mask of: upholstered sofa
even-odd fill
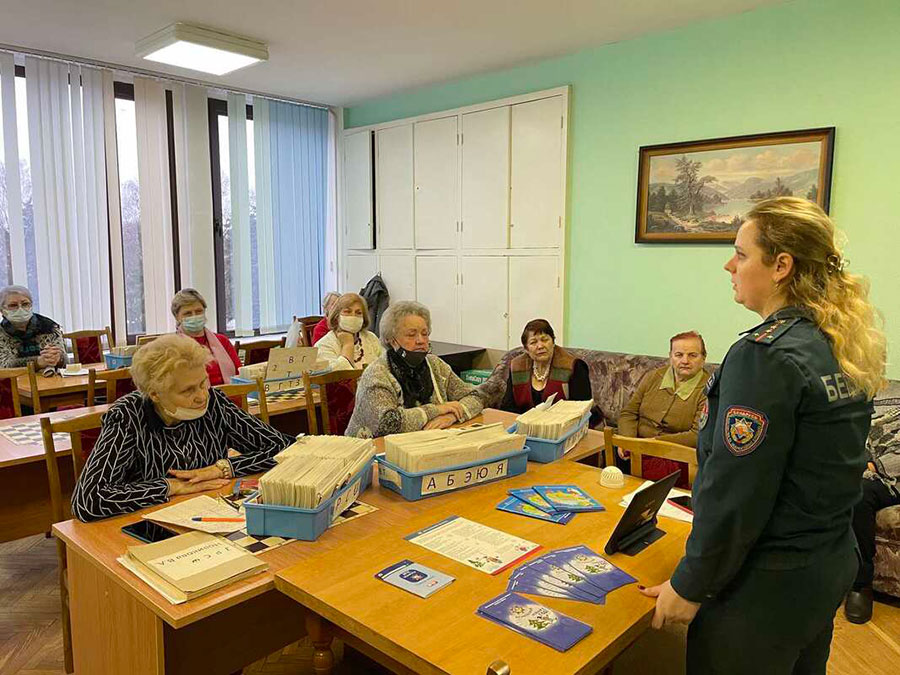
[[[644,374],[666,363],[666,357],[618,353],[577,348],[567,348],[572,354],[588,363],[594,400],[607,425],[615,426],[619,414],[630,398]],[[900,597],[900,505],[881,510],[877,519],[876,540],[877,544],[875,589],[895,596]],[[494,369],[490,377],[480,388],[486,400],[486,406],[498,406],[505,393],[510,360],[524,351],[519,347],[506,353]],[[900,406],[900,381],[892,380],[876,399],[876,411],[882,411],[890,407]],[[707,370],[714,370],[718,365],[707,363]]]

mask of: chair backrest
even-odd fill
[[[82,415],[72,418],[52,422],[49,417],[41,418],[40,423],[49,480],[53,522],[58,522],[65,519],[64,509],[57,457],[53,435],[55,433],[69,433],[71,441],[71,449],[76,481],[83,470],[87,454],[84,450],[86,433],[100,429],[104,412],[96,412]],[[96,441],[96,433],[91,436]]]
[[[163,334],[146,334],[144,335],[140,335],[136,337],[136,345],[141,346],[150,342],[151,342]]]
[[[356,382],[364,371],[360,370],[338,370],[320,375],[310,375],[308,372],[304,373],[304,381],[307,415],[310,435],[319,434],[316,412],[316,407],[313,393],[314,389],[318,389],[322,423],[322,435],[332,434],[332,414],[340,412],[347,420],[343,420],[343,426],[346,427],[346,422],[350,418],[345,413],[352,412],[353,404],[352,396],[355,395]],[[349,410],[330,410],[330,405],[343,408],[349,406]],[[343,433],[343,429],[334,428],[334,433]]]
[[[39,413],[44,412],[42,406],[38,384],[38,380],[34,361],[29,361],[27,365],[27,373],[31,392],[32,408],[34,413]]]
[[[253,383],[241,384],[229,384],[217,385],[215,388],[222,391],[225,395],[246,412],[249,412],[249,393],[258,392],[258,400],[260,411],[259,419],[268,424],[269,422],[269,416],[265,390],[262,377]]]
[[[89,369],[87,397],[87,406],[93,406],[97,403],[96,398],[98,383],[105,389],[105,403],[110,404],[126,394],[136,390],[130,372],[129,367],[110,370],[103,370]]]
[[[22,415],[20,398],[18,386],[18,377],[29,375],[27,367],[20,367],[18,368],[10,368],[0,369],[0,419],[5,419],[15,417],[19,417]]]
[[[642,459],[644,455],[663,458],[688,464],[688,482],[692,486],[696,476],[698,465],[696,449],[686,446],[670,442],[647,438],[637,438],[617,435],[611,427],[604,427],[604,452],[607,466],[615,466],[615,448],[626,450],[630,453],[631,469],[631,475],[642,478]]]
[[[241,362],[244,365],[250,365],[263,362],[268,360],[269,350],[273,348],[284,347],[286,341],[286,337],[282,337],[278,339],[259,340],[248,343],[235,342],[235,349],[240,359],[241,350],[244,349],[244,356]]]
[[[106,336],[107,349],[113,348],[113,340],[110,326],[100,329],[81,330],[63,334],[64,338],[71,341],[73,355],[75,362],[88,363],[98,363],[103,361],[103,350],[102,337]]]
[[[316,325],[325,317],[321,316],[311,315],[312,316],[300,317],[294,317],[294,321],[301,321],[301,334],[303,338],[303,346],[312,346],[313,340],[313,332]]]

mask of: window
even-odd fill
[[[33,294],[35,307],[38,311],[40,306],[35,247],[35,235],[29,148],[28,115],[24,67],[16,66],[15,86],[18,152],[19,156],[18,173],[9,171],[5,164],[5,149],[2,124],[0,124],[0,284],[7,285],[13,282],[12,267],[12,256],[10,236],[10,207],[7,194],[8,180],[19,180],[21,188],[23,226],[24,230],[27,278],[26,284]],[[2,91],[0,91],[0,111],[3,111]]]
[[[145,332],[143,273],[143,262],[140,226],[140,198],[138,174],[136,118],[133,86],[123,83],[115,83],[117,154],[120,193],[122,241],[123,245],[126,317],[126,331],[129,336]]]

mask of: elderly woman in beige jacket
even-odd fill
[[[378,359],[382,353],[382,348],[377,336],[368,330],[370,319],[366,301],[357,293],[345,293],[334,302],[328,316],[330,331],[316,343],[319,359],[327,361],[330,370],[360,369]]]

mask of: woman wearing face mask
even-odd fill
[[[315,345],[318,349],[319,358],[327,361],[331,370],[361,369],[379,358],[382,352],[378,337],[367,329],[370,321],[367,305],[364,299],[356,293],[347,293],[340,296],[333,304],[328,318],[330,330]]]
[[[418,302],[400,301],[389,306],[381,321],[380,336],[386,352],[366,369],[359,381],[355,407],[345,434],[358,437],[375,437],[424,429],[446,428],[458,422],[467,421],[481,412],[484,402],[473,386],[462,381],[443,360],[429,352],[431,323],[430,311]]]
[[[166,502],[170,496],[220,489],[233,477],[263,471],[274,465],[272,457],[293,442],[292,438],[275,430],[236,406],[219,390],[210,388],[207,374],[208,350],[182,335],[164,335],[140,348],[134,357],[130,372],[138,390],[119,398],[104,416],[100,436],[75,487],[72,499],[73,514],[83,521],[90,521]],[[228,449],[235,449],[241,455],[228,458]]]
[[[213,332],[206,327],[207,319],[206,314],[207,304],[202,295],[194,288],[185,288],[176,293],[171,302],[171,311],[176,320],[177,331],[190,337],[208,350],[212,357],[207,366],[207,371],[211,386],[228,384],[241,366],[237,352],[227,336]]]
[[[66,349],[61,327],[52,320],[44,316],[33,312],[33,300],[30,292],[26,287],[13,285],[0,289],[0,308],[3,318],[0,326],[0,367],[5,368],[21,367],[32,361],[37,369],[51,375],[54,368],[64,366],[66,362]]]
[[[763,322],[747,330],[729,350],[721,366],[706,385],[707,402],[699,424],[698,474],[693,486],[694,520],[684,556],[668,582],[642,591],[656,600],[653,628],[669,623],[690,623],[687,640],[687,673],[709,675],[826,673],[835,612],[856,577],[858,561],[851,524],[854,505],[859,502],[873,398],[884,382],[886,342],[876,311],[868,300],[868,281],[846,271],[842,254],[836,245],[832,220],[815,204],[800,198],[783,197],[757,203],[736,235],[734,255],[726,264],[734,291],[734,300],[759,315]]]

